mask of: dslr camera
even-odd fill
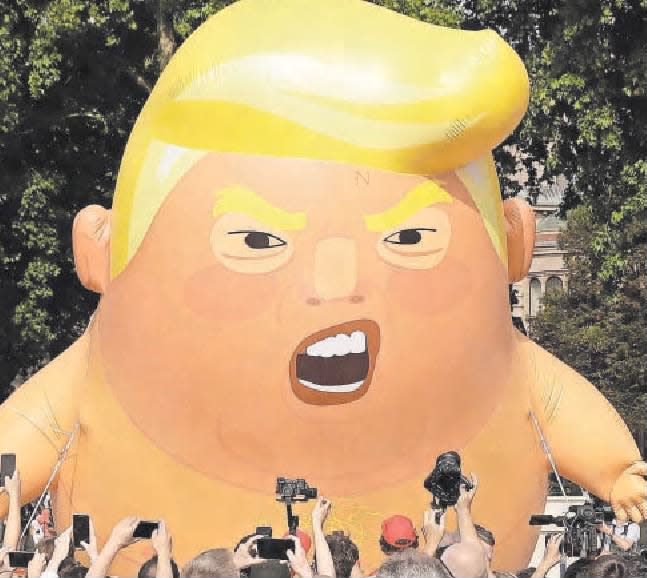
[[[461,486],[465,486],[468,491],[472,489],[473,485],[469,479],[462,475],[461,470],[461,460],[459,454],[454,451],[449,451],[438,456],[435,467],[424,482],[425,489],[433,494],[433,507],[445,510],[449,507],[454,507],[460,496],[460,490]]]
[[[298,501],[303,502],[318,498],[317,497],[317,488],[311,488],[304,479],[287,479],[282,477],[278,477],[276,483],[276,491],[277,501],[282,502],[287,504]]]

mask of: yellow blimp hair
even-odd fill
[[[180,178],[208,151],[333,160],[428,177],[455,169],[473,197],[500,257],[505,261],[506,252],[498,181],[490,153],[517,125],[527,108],[529,87],[525,67],[514,51],[493,31],[463,31],[425,24],[360,0],[243,0],[217,13],[195,31],[178,50],[162,74],[136,122],[123,158],[113,204],[112,277],[118,275],[136,252],[161,204]]]

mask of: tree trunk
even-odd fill
[[[175,50],[175,42],[172,23],[170,17],[171,12],[168,6],[168,0],[158,0],[157,23],[158,23],[159,53],[159,61],[160,73],[168,63]]]

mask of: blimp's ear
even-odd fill
[[[91,205],[81,210],[75,217],[73,225],[73,252],[76,271],[80,281],[85,288],[100,294],[104,293],[109,281],[111,221],[111,211],[98,205]]]
[[[503,204],[506,228],[508,255],[508,272],[509,282],[516,282],[521,280],[527,275],[531,265],[535,240],[536,224],[534,212],[530,205],[524,200],[517,198],[508,198]]]

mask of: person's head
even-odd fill
[[[58,574],[58,578],[85,578],[88,572],[88,568],[79,564],[71,564],[60,568]]]
[[[134,423],[160,450],[183,455],[186,465],[224,482],[264,491],[266,471],[321,471],[320,463],[336,463],[317,479],[334,493],[357,471],[357,452],[341,450],[351,441],[362,454],[363,475],[353,480],[354,493],[382,486],[386,467],[402,479],[418,475],[449,440],[470,439],[484,426],[505,395],[516,336],[512,330],[507,291],[510,279],[523,278],[533,250],[529,240],[532,211],[509,199],[504,212],[491,151],[518,124],[528,102],[528,79],[520,58],[492,31],[472,32],[432,26],[359,0],[307,2],[315,17],[302,21],[303,0],[285,0],[279,3],[245,0],[217,13],[192,34],[167,65],[134,127],[121,166],[111,215],[96,206],[78,215],[73,231],[78,275],[86,286],[103,294],[93,329],[112,393]],[[448,419],[427,419],[430,404]],[[254,448],[253,458],[230,448]],[[281,452],[268,440],[283,438]],[[287,423],[300,435],[284,436]],[[421,68],[419,54],[433,55]],[[272,34],[257,34],[259,27],[273,30]]]
[[[326,541],[329,547],[333,561],[336,575],[339,578],[349,578],[353,568],[357,563],[359,559],[359,549],[349,536],[340,531],[336,531],[331,534],[326,536]]]
[[[155,555],[143,564],[140,569],[137,576],[139,578],[156,578],[158,557]],[[173,578],[179,578],[180,574],[178,567],[175,561],[171,559],[171,566]]]
[[[533,567],[529,567],[527,568],[522,570],[516,573],[517,578],[532,578],[532,577],[536,570],[537,569]]]
[[[492,561],[494,550],[496,543],[494,535],[491,531],[483,527],[478,524],[474,524],[476,531],[477,535],[485,553],[487,558],[488,562]]]
[[[400,515],[394,515],[382,522],[382,529],[380,537],[380,548],[384,554],[389,555],[411,548],[418,548],[419,540],[412,521],[408,517]]]
[[[55,545],[55,538],[46,538],[37,544],[36,548],[36,552],[43,553],[47,561],[49,561],[54,551]]]
[[[475,544],[461,542],[449,546],[443,553],[441,559],[455,578],[486,578],[488,574],[488,561],[482,546]]]
[[[627,566],[621,558],[611,555],[600,557],[593,561],[588,567],[577,572],[576,578],[624,578],[628,575]]]
[[[438,559],[430,557],[423,553],[410,549],[403,552],[393,554],[386,559],[377,571],[376,578],[452,578],[447,569]]]
[[[183,568],[181,574],[181,578],[239,578],[240,574],[239,570],[234,565],[231,551],[223,548],[211,549],[203,552],[188,562]]]

